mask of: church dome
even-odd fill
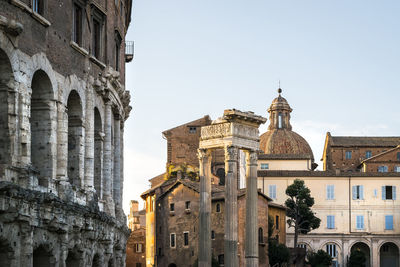
[[[270,124],[267,132],[266,132],[260,136],[260,149],[267,155],[273,156],[276,158],[288,159],[289,158],[295,158],[310,159],[314,161],[313,151],[307,141],[301,136],[292,130],[292,127],[290,123],[290,114],[292,110],[286,99],[281,96],[282,89],[278,89],[279,96],[273,100],[271,105],[268,110],[269,114]]]

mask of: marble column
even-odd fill
[[[86,104],[85,129],[85,150],[84,173],[84,188],[90,190],[94,190],[94,115],[93,92],[93,88],[87,88]]]
[[[103,195],[105,202],[105,210],[109,213],[114,216],[115,214],[114,203],[112,197],[112,158],[111,160],[112,154],[112,141],[111,137],[112,133],[111,134],[112,128],[112,117],[111,119],[112,113],[111,102],[109,101],[105,103],[105,108],[104,131],[105,135],[104,140],[104,150],[103,157],[104,155],[103,166],[103,174],[104,190]]]
[[[237,179],[238,175],[237,171],[238,157],[238,148],[233,146],[225,147],[225,168],[226,172],[225,187],[225,223],[224,258],[226,266],[234,267],[238,267],[238,217],[237,194]]]
[[[66,180],[67,178],[68,151],[68,119],[67,108],[63,103],[59,102],[57,104],[57,118],[58,122],[57,127],[57,170],[56,175],[58,180]]]
[[[257,237],[258,221],[258,203],[257,180],[257,153],[254,151],[248,151],[246,154],[246,218],[245,229],[246,233],[245,240],[245,257],[246,267],[258,267],[259,263],[258,256],[258,241]]]
[[[209,152],[205,149],[199,149],[198,152],[199,161],[200,181],[200,197],[199,220],[199,267],[211,267],[211,256],[212,258],[211,249],[211,177],[209,172],[210,166],[210,156]]]
[[[120,188],[121,180],[121,165],[120,167],[121,159],[121,152],[120,139],[121,135],[120,128],[120,119],[119,115],[114,117],[114,123],[114,157],[113,188],[113,192],[114,202],[116,206],[116,210],[121,208],[121,192]]]

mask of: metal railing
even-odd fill
[[[134,56],[134,41],[125,41],[125,62],[129,62],[132,61],[132,60]]]

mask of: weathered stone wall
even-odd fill
[[[0,245],[10,252],[6,255],[0,253],[0,263],[7,260],[9,266],[102,266],[109,263],[113,266],[124,266],[126,241],[129,234],[121,205],[123,178],[123,128],[130,111],[130,93],[124,89],[123,59],[119,67],[115,65],[115,33],[119,29],[123,41],[128,25],[117,9],[114,2],[130,4],[130,1],[81,1],[87,17],[83,23],[82,45],[78,46],[72,42],[72,1],[44,1],[45,6],[41,15],[30,8],[30,1],[11,0],[0,2],[0,190]],[[104,7],[104,28],[101,35],[102,51],[98,58],[93,58],[90,26],[92,11]],[[124,59],[123,43],[120,52]]]

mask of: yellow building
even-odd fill
[[[290,114],[292,110],[286,100],[280,94],[273,101],[269,110],[270,116],[270,123],[269,130],[261,136],[260,147],[263,152],[259,157],[258,178],[258,188],[265,194],[274,199],[275,203],[284,204],[287,198],[285,190],[296,179],[304,180],[315,200],[313,210],[321,220],[320,227],[306,235],[299,235],[299,246],[316,251],[322,249],[328,252],[334,259],[334,266],[346,266],[351,252],[355,249],[363,251],[367,258],[367,266],[374,267],[399,267],[400,258],[399,254],[400,242],[400,206],[399,195],[395,188],[400,188],[400,173],[391,172],[383,173],[376,172],[372,173],[329,171],[312,171],[316,167],[312,151],[306,140],[292,130],[290,123]],[[293,246],[294,230],[291,228],[287,230],[287,246]]]

